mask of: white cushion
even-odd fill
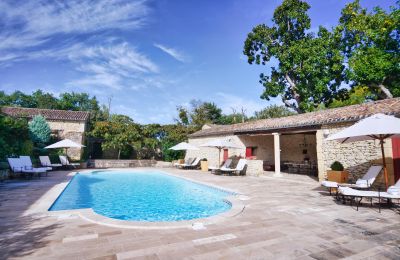
[[[390,186],[387,191],[387,193],[394,195],[400,195],[400,187],[394,186]]]
[[[321,184],[322,186],[330,188],[336,188],[338,187],[338,183],[337,182],[329,181],[322,181]]]

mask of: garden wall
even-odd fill
[[[156,167],[157,165],[157,161],[155,160],[116,160],[100,159],[96,159],[90,161],[91,166],[94,166],[96,168],[126,168],[145,167]]]

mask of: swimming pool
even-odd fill
[[[159,221],[173,221],[188,220],[207,217],[227,211],[231,208],[231,204],[224,199],[228,196],[233,195],[233,193],[225,191],[201,184],[193,182],[157,171],[96,171],[89,173],[77,173],[64,190],[49,209],[51,211],[91,208],[98,214],[111,218],[123,220],[156,222]]]

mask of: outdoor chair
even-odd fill
[[[389,203],[387,204],[391,205],[394,199],[400,200],[400,178],[395,185],[389,187],[386,192],[374,191],[357,190],[349,187],[339,187],[338,192],[342,197],[344,202],[346,198],[349,198],[351,202],[351,206],[355,201],[357,208],[357,212],[363,198],[369,199],[372,205],[373,199],[378,199],[379,209],[379,213],[381,210],[381,199],[386,199]]]
[[[229,168],[232,163],[232,159],[227,159],[221,167],[214,167],[212,166],[208,167],[208,170],[211,170],[212,173],[216,174],[220,172],[221,168],[229,169]]]
[[[49,156],[39,156],[39,160],[40,160],[42,166],[49,167],[62,167],[62,164],[55,164],[51,163]]]
[[[46,170],[43,168],[35,168],[26,166],[24,162],[19,158],[7,158],[9,165],[11,169],[14,173],[19,173],[25,175],[25,177],[28,173],[31,178],[35,174],[39,175],[37,176],[40,177],[41,177],[41,173],[46,173]]]
[[[339,183],[331,181],[325,181],[321,182],[321,185],[329,189],[330,194],[331,194],[333,189],[336,189],[340,186],[353,188],[360,189],[367,189],[371,187],[379,173],[381,172],[383,167],[380,165],[372,165],[368,170],[366,174],[361,178],[357,180],[355,184]]]
[[[190,158],[185,159],[184,163],[182,163],[176,164],[177,167],[180,168],[178,167],[182,168],[186,166],[190,166],[192,163],[196,158],[194,158],[188,157]]]
[[[31,159],[30,156],[20,156],[19,158],[21,163],[23,164],[26,169],[37,169],[38,171],[46,173],[46,177],[48,175],[47,171],[49,171],[53,169],[50,167],[33,167],[33,164]]]
[[[59,155],[60,163],[61,161],[62,166],[70,166],[74,168],[77,168],[75,167],[80,166],[80,164],[78,163],[70,163],[67,157],[68,156]]]
[[[196,157],[194,161],[189,165],[183,166],[183,168],[188,169],[195,169],[199,167],[200,165],[200,158],[198,157]]]
[[[221,169],[220,169],[222,173],[226,173],[231,174],[235,173],[239,175],[243,173],[244,173],[247,164],[247,160],[245,159],[240,159],[236,167],[237,168],[232,169],[232,168],[221,167]]]

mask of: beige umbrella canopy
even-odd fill
[[[220,154],[222,149],[227,148],[243,148],[240,146],[228,139],[214,139],[216,140],[212,140],[204,144],[203,144],[199,146],[206,147],[214,147],[218,149],[219,153],[219,157],[218,158],[220,164]]]
[[[393,116],[389,116],[384,114],[376,114],[369,117],[359,121],[359,122],[339,132],[328,137],[327,140],[334,140],[345,143],[368,140],[379,140],[381,148],[384,173],[386,187],[388,187],[388,177],[385,158],[384,147],[384,140],[390,137],[400,135],[400,119]]]
[[[66,150],[66,155],[67,153],[67,149],[70,148],[80,148],[85,147],[84,145],[76,143],[69,139],[65,139],[60,141],[45,147],[46,149],[50,149],[65,148]]]
[[[173,150],[199,150],[199,148],[197,148],[197,147],[185,142],[182,142],[168,149]]]

